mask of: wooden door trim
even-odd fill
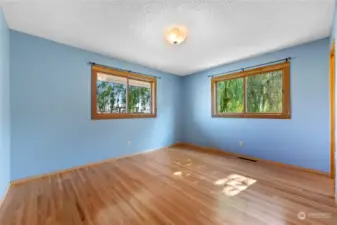
[[[331,178],[335,179],[336,174],[335,173],[335,122],[335,40],[333,40],[331,45],[329,58],[330,76],[330,144],[331,164],[330,162],[331,167],[330,170]],[[334,183],[334,191],[335,189],[335,181]]]

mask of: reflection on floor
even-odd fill
[[[216,185],[222,186],[224,187],[223,192],[225,195],[230,196],[234,196],[238,194],[242,191],[246,190],[249,186],[253,185],[256,181],[256,180],[248,178],[247,177],[236,174],[231,174],[224,179],[220,179],[215,182]]]
[[[337,225],[337,208],[331,195],[331,178],[290,169],[240,160],[236,158],[203,153],[181,148],[170,148],[120,159],[85,168],[77,169],[70,172],[47,177],[22,184],[10,189],[0,211],[0,225],[7,225],[143,225],[169,224],[174,225],[318,225]]]

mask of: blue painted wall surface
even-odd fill
[[[35,37],[11,30],[10,35],[11,41],[10,45],[11,93],[12,159],[11,176],[12,180],[72,167],[110,158],[158,148],[180,141],[181,132],[180,123],[181,96],[180,91],[181,77],[163,73],[125,62]],[[87,61],[94,61],[98,63],[162,77],[158,82],[157,104],[158,110],[158,118],[144,119],[130,119],[93,121],[90,119],[91,105],[90,97],[91,71]],[[131,146],[127,146],[128,139],[132,141]]]
[[[328,172],[330,167],[329,154],[329,87],[328,64],[329,38],[222,66],[185,77],[174,76],[143,67],[35,37],[15,31],[10,31],[10,65],[11,73],[10,83],[11,103],[11,126],[12,130],[11,141],[12,148],[11,167],[11,176],[12,180],[58,170],[110,158],[158,148],[182,141],[209,146],[266,159]],[[211,118],[210,83],[208,75],[279,59],[289,56],[294,57],[291,64],[291,96],[292,120]],[[90,116],[90,67],[86,64],[89,60],[121,68],[162,76],[158,83],[158,117],[154,119],[136,119],[91,121]],[[244,140],[244,147],[240,148],[238,142]],[[132,140],[131,146],[127,146],[128,140]]]
[[[6,189],[8,187],[10,179],[10,111],[9,82],[9,30],[2,11],[0,8],[0,200],[2,199]]]
[[[256,157],[308,168],[329,172],[330,164],[329,137],[329,69],[328,57],[329,51],[329,37],[321,40],[271,53],[226,65],[185,77],[182,81],[184,109],[183,120],[183,141],[194,143],[199,145],[208,146]],[[218,73],[280,59],[291,56],[295,58],[291,62],[291,102],[292,120],[260,119],[218,118],[211,118],[211,91],[209,74]],[[239,147],[239,140],[244,140],[244,148]]]

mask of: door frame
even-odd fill
[[[334,38],[331,44],[329,58],[329,64],[330,72],[329,70],[330,76],[329,74],[330,80],[330,147],[331,161],[330,165],[331,165],[330,169],[330,173],[331,177],[334,181],[334,194],[335,192],[335,176],[336,178],[335,169],[335,150],[336,146],[335,141],[335,105],[335,54],[335,41]]]

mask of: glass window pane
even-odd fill
[[[142,81],[134,80],[129,79],[129,89],[128,104],[128,108],[130,113],[151,113],[151,83]]]
[[[123,77],[115,76],[107,74],[99,73],[97,75],[97,79],[96,83],[97,87],[97,113],[126,113],[126,89],[127,79]]]
[[[282,113],[282,71],[276,71],[265,73],[258,75],[250,76],[246,77],[247,93],[247,112],[260,113]]]
[[[226,80],[217,82],[217,95],[218,113],[239,113],[243,112],[244,108],[244,103],[243,82],[243,78],[238,78],[236,79]]]

